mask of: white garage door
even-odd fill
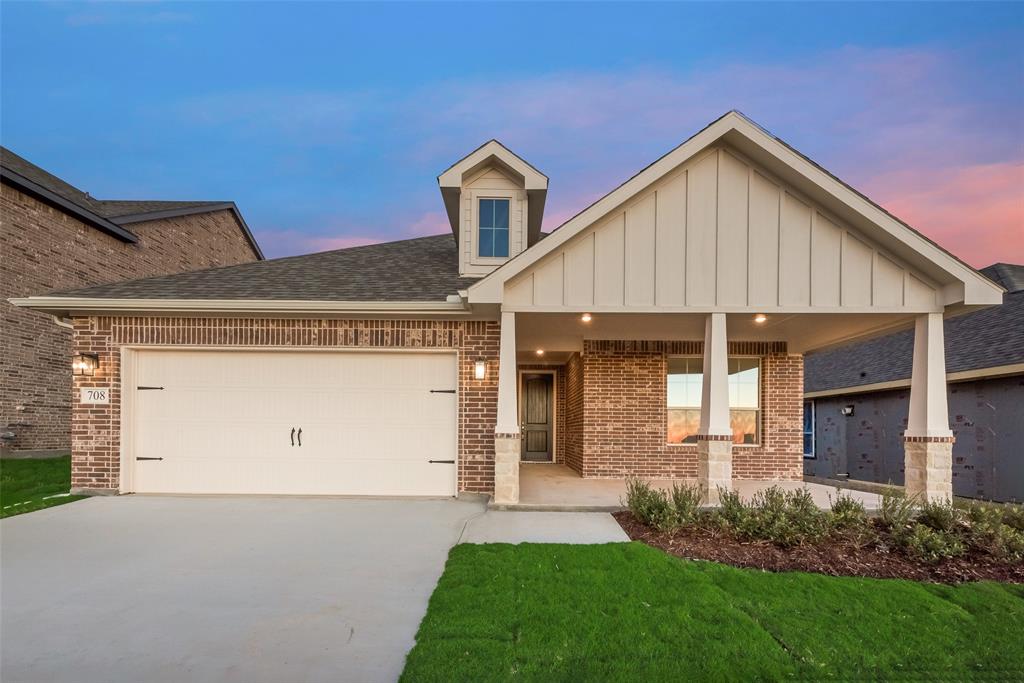
[[[123,390],[133,392],[132,431],[127,452],[134,473],[128,487],[137,492],[452,496],[456,491],[456,361],[455,354],[368,352],[137,351],[132,383]]]

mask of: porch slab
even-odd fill
[[[623,509],[626,490],[626,479],[605,479],[583,478],[567,466],[553,463],[521,463],[520,468],[520,497],[517,505],[493,506],[508,510],[557,511],[614,511]],[[798,481],[734,480],[733,485],[744,499],[750,499],[756,492],[775,486],[788,490],[808,489],[817,505],[823,509],[829,509],[830,497],[835,498],[837,488],[816,483]],[[879,494],[845,489],[844,493],[860,501],[870,510],[878,509],[881,498]],[[696,480],[681,480],[657,479],[649,481],[654,487],[667,489],[674,483],[696,484]]]

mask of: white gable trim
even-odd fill
[[[564,245],[571,239],[719,140],[743,143],[753,151],[783,165],[804,180],[815,194],[839,203],[861,218],[871,232],[897,246],[913,257],[918,267],[924,267],[942,288],[940,296],[942,304],[990,305],[1001,303],[1003,290],[976,271],[870,201],[739,113],[732,111],[720,118],[568,221],[546,238],[471,286],[468,291],[470,304],[503,302],[505,283]]]

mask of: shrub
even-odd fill
[[[969,546],[974,549],[988,554],[1001,560],[1024,561],[1024,533],[1003,522],[1006,516],[1004,506],[989,503],[973,502],[966,509],[968,528],[966,539]]]
[[[780,547],[789,547],[821,539],[827,527],[825,517],[814,503],[809,491],[803,489],[787,493],[779,487],[771,487],[755,494],[748,506],[744,504],[737,493],[720,490],[721,506],[717,514],[721,525],[728,528],[742,538],[768,541]]]
[[[881,497],[879,512],[879,518],[883,526],[891,532],[898,533],[905,530],[913,517],[916,498],[908,498],[901,492],[885,491]]]
[[[678,523],[667,494],[664,490],[652,488],[648,483],[637,478],[627,478],[626,487],[626,503],[629,510],[642,522],[663,531],[672,531],[678,527]]]
[[[751,513],[750,509],[745,505],[737,492],[718,487],[719,501],[720,506],[715,516],[720,525],[737,531],[747,526]]]
[[[834,531],[860,544],[866,544],[876,535],[867,514],[864,504],[849,494],[837,489],[836,496],[834,500],[830,495],[830,512],[828,516],[828,523]]]
[[[1020,504],[1006,504],[1002,506],[1003,514],[1003,523],[1017,531],[1024,532],[1024,505]]]
[[[914,524],[912,528],[900,536],[900,543],[910,557],[919,561],[930,564],[936,564],[946,559],[961,555],[966,551],[963,543],[954,535],[950,533],[933,529],[923,524]]]
[[[918,522],[936,531],[951,533],[957,532],[961,523],[961,512],[948,501],[925,502],[921,507],[917,517]]]
[[[829,495],[833,527],[844,528],[862,525],[867,519],[867,514],[863,503],[856,499],[852,495],[837,489],[835,498]]]
[[[678,524],[683,525],[695,522],[698,518],[703,500],[703,496],[699,486],[673,483],[670,496],[675,517]]]

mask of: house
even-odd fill
[[[68,371],[72,334],[69,323],[55,324],[52,315],[10,305],[8,299],[58,289],[70,289],[116,281],[254,261],[263,257],[237,207],[232,202],[182,201],[98,200],[5,148],[0,148],[0,326],[0,448],[21,452],[69,452],[71,445],[71,376]]]
[[[999,287],[740,114],[730,111],[542,238],[540,228],[549,180],[498,141],[489,141],[445,170],[438,179],[452,234],[37,295],[15,300],[16,305],[69,317],[75,328],[73,487],[92,492],[276,493],[452,496],[464,490],[493,494],[495,504],[517,503],[521,469],[543,467],[523,462],[554,460],[584,478],[671,477],[698,481],[712,501],[736,479],[801,480],[802,476],[803,354],[883,331],[915,327],[915,358],[911,388],[911,414],[904,437],[908,489],[932,498],[950,495],[952,433],[947,422],[942,320],[1002,301]]]
[[[1003,305],[965,314],[945,321],[944,329],[949,422],[955,438],[952,454],[952,488],[955,495],[1004,501],[1024,501],[1024,454],[1019,446],[1024,435],[1024,266],[999,263],[980,271],[1007,290]],[[907,425],[912,370],[913,338],[909,332],[901,332],[820,353],[810,354],[805,359],[805,411],[806,439],[804,471],[809,476],[903,484],[904,466],[900,437]]]

